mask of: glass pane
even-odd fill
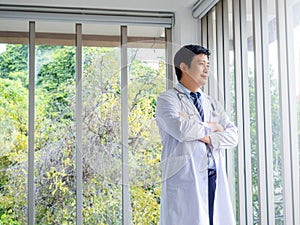
[[[293,45],[294,53],[293,51],[294,57],[294,67],[289,71],[293,71],[294,72],[289,74],[292,76],[294,75],[295,84],[291,87],[296,89],[295,90],[296,95],[292,100],[296,102],[297,110],[297,118],[298,124],[297,122],[298,134],[298,145],[299,163],[300,165],[300,63],[299,65],[300,59],[300,44],[298,40],[300,39],[300,19],[299,15],[300,7],[300,2],[299,0],[295,1],[289,0],[289,8],[289,12],[291,16],[292,20],[292,24],[290,24],[293,29],[292,30],[293,33],[289,35],[293,35]]]
[[[268,47],[269,53],[269,73],[270,81],[271,99],[272,121],[272,138],[273,165],[274,187],[274,196],[275,218],[275,223],[279,225],[284,223],[283,204],[284,201],[283,196],[282,171],[281,151],[280,142],[281,137],[280,130],[280,126],[281,120],[280,115],[279,94],[278,71],[278,43],[277,38],[276,11],[275,0],[271,0],[273,1],[269,1],[268,10],[268,31],[269,37],[268,41],[269,45]]]
[[[27,141],[28,137],[28,58],[28,24],[23,21],[13,20],[14,21],[0,19],[0,224],[27,224],[27,161],[28,145]],[[13,38],[9,37],[9,31],[24,33],[19,33],[19,38]]]
[[[37,224],[75,224],[76,203],[75,194],[75,119],[75,62],[76,48],[73,46],[74,42],[75,24],[48,22],[36,22],[36,29],[37,35],[36,46],[36,94],[35,98],[36,102],[35,139],[35,203],[36,207],[35,216]],[[59,32],[66,32],[59,35],[65,35],[64,41],[55,36]]]
[[[129,150],[130,180],[130,190],[132,210],[132,224],[158,224],[160,212],[160,197],[161,181],[160,166],[161,142],[156,124],[154,120],[156,101],[158,94],[164,91],[166,86],[165,56],[164,39],[159,37],[164,36],[163,28],[133,27],[129,27],[128,32],[129,36],[129,40],[136,40],[129,43],[128,47],[128,59],[129,81],[128,88],[129,98],[128,102],[129,116]],[[154,31],[147,34],[150,36],[143,38],[137,38],[139,34],[146,33],[150,30]]]
[[[247,29],[244,30],[247,32],[247,50],[248,76],[249,92],[250,126],[250,136],[251,158],[251,164],[252,186],[252,193],[253,215],[253,224],[260,224],[258,189],[259,189],[258,182],[258,178],[259,170],[258,172],[257,151],[257,135],[256,128],[257,130],[256,115],[256,98],[255,100],[256,93],[255,82],[254,69],[255,71],[254,64],[253,34],[252,13],[252,0],[246,0],[246,10],[247,14],[246,17]]]
[[[228,85],[229,83],[230,96],[227,98],[230,105],[230,110],[228,114],[232,122],[233,120],[235,124],[237,124],[236,111],[236,92],[235,71],[235,61],[234,57],[235,51],[234,47],[233,20],[233,4],[232,0],[228,0],[228,9],[229,43],[227,43],[227,44],[229,48],[229,75],[230,73]],[[237,175],[238,167],[238,157],[237,152],[238,154],[237,147],[235,149],[229,150],[232,151],[234,155],[232,159],[229,158],[229,160],[234,160],[227,163],[233,163],[234,175],[234,181],[231,185],[231,187],[235,190],[231,190],[233,193],[233,204],[235,212],[236,220],[236,221],[240,221],[238,219],[239,212],[238,191],[238,184],[237,186],[238,178],[238,173]]]
[[[216,47],[217,42],[216,17],[216,7],[213,7],[208,14],[208,47],[211,52],[210,63],[209,73],[208,86],[208,94],[216,99],[220,100],[222,103],[222,100],[218,99],[219,93],[219,88],[218,81],[218,77],[217,58],[217,45]]]
[[[122,224],[122,156],[121,135],[121,101],[120,78],[120,48],[114,46],[119,46],[119,26],[107,26],[92,24],[83,24],[83,41],[84,45],[83,50],[83,172],[83,191],[84,195],[83,204],[83,220],[84,224]],[[103,34],[111,36],[104,38]],[[103,33],[110,30],[111,33]]]

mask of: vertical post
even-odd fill
[[[239,141],[237,154],[238,160],[238,172],[237,170],[238,176],[238,200],[239,206],[238,204],[239,211],[238,224],[247,224],[247,220],[246,215],[247,215],[246,208],[247,203],[245,197],[246,188],[245,185],[245,173],[244,162],[245,156],[244,152],[245,148],[244,129],[245,129],[244,125],[244,121],[243,114],[243,101],[242,76],[243,78],[242,72],[243,72],[241,63],[242,55],[241,56],[242,51],[241,31],[240,22],[241,24],[240,13],[240,1],[232,1],[233,7],[232,6],[233,15],[233,19],[234,23],[233,24],[234,54],[234,64],[236,88],[236,107],[237,125],[239,129]]]
[[[213,9],[209,11],[207,18],[208,28],[209,28],[207,32],[208,34],[208,47],[212,54],[210,60],[209,78],[206,86],[208,86],[208,94],[216,99],[218,98],[218,72],[216,62],[217,53],[216,44],[216,29],[215,10],[213,7]]]
[[[82,24],[76,24],[76,225],[82,225],[82,213],[83,197],[82,193],[83,193],[82,185],[83,181],[82,158],[82,150],[83,152],[82,143]]]
[[[260,0],[253,0],[252,5],[252,17],[253,23],[254,57],[254,72],[256,92],[255,91],[256,109],[256,118],[257,130],[256,128],[257,136],[257,152],[258,172],[259,170],[258,178],[259,186],[258,184],[259,191],[258,189],[259,210],[260,214],[259,216],[260,220],[260,224],[268,224],[268,214],[267,201],[268,197],[267,192],[267,172],[266,165],[265,142],[266,141],[265,134],[266,131],[265,126],[266,122],[264,116],[265,100],[262,96],[264,96],[263,68],[262,62],[263,62],[262,46],[261,39],[262,34],[261,29],[261,15],[260,13],[261,9],[260,4]]]
[[[290,143],[291,157],[291,167],[292,171],[291,175],[292,179],[293,203],[293,209],[294,225],[300,224],[300,214],[299,216],[300,208],[300,195],[299,191],[300,189],[299,184],[300,186],[299,179],[299,155],[298,151],[300,150],[298,146],[298,133],[297,122],[297,105],[295,104],[296,98],[296,85],[300,85],[296,83],[295,63],[294,56],[294,33],[293,35],[294,29],[293,22],[295,16],[293,10],[294,6],[291,0],[286,0],[286,9],[285,13],[287,22],[286,30],[287,28],[287,51],[288,49],[287,55],[288,83],[289,89],[288,87],[289,103],[289,114],[290,122],[289,120],[291,139]]]
[[[278,46],[278,56],[279,88],[280,110],[281,126],[281,145],[282,167],[283,183],[284,221],[285,224],[293,224],[293,203],[292,192],[293,194],[292,185],[292,175],[291,166],[290,143],[289,118],[289,107],[288,88],[287,51],[286,29],[285,6],[285,1],[280,0],[276,0],[276,10],[277,24]]]
[[[201,42],[202,46],[207,48],[208,46],[208,26],[207,21],[208,21],[207,17],[208,17],[206,14],[205,16],[201,18],[201,29],[202,27],[201,34]],[[209,93],[209,85],[205,85],[204,87],[204,91],[205,93]]]
[[[230,40],[229,39],[229,20],[228,16],[229,12],[229,4],[228,0],[223,0],[223,25],[222,23],[223,31],[223,56],[224,70],[223,68],[224,74],[224,103],[226,112],[230,115],[232,110],[231,101],[230,76],[229,51]],[[236,204],[235,197],[235,182],[234,159],[234,153],[232,149],[230,149],[226,151],[226,164],[227,174],[231,198],[234,209]],[[236,210],[233,211],[236,213]]]
[[[35,22],[31,21],[29,23],[29,109],[28,138],[28,224],[33,225],[35,222],[35,209],[34,176],[34,144],[35,122],[35,101],[34,97],[35,93]]]
[[[223,52],[224,44],[223,39],[224,35],[223,30],[224,29],[223,24],[223,20],[222,11],[223,7],[222,6],[222,2],[219,2],[216,6],[216,13],[215,11],[216,17],[216,51],[217,61],[218,81],[217,85],[218,90],[218,94],[217,98],[218,100],[222,105],[224,108],[224,87],[225,89],[224,81],[226,78],[224,80],[224,56]]]
[[[166,59],[166,80],[167,78],[166,87],[168,89],[173,88],[174,78],[173,71],[172,54],[172,28],[165,28],[165,41]]]
[[[122,219],[123,217],[122,225],[130,225],[130,206],[129,185],[129,171],[128,167],[129,163],[128,158],[128,72],[128,68],[127,63],[128,65],[127,52],[127,26],[121,26],[121,128],[122,132],[121,136],[122,146]]]
[[[252,190],[252,175],[251,170],[252,172],[251,157],[251,146],[250,139],[251,141],[250,128],[250,107],[249,92],[248,55],[247,26],[247,16],[246,1],[240,0],[240,31],[241,47],[240,45],[241,56],[240,61],[242,66],[241,69],[241,74],[242,100],[243,104],[242,109],[243,110],[242,115],[244,125],[243,126],[244,129],[243,133],[244,133],[243,137],[244,141],[244,169],[245,189],[244,196],[246,203],[246,221],[249,225],[253,224],[253,213]]]
[[[265,152],[266,158],[265,156],[266,172],[267,198],[267,210],[268,222],[267,224],[271,225],[275,225],[275,218],[274,195],[274,190],[273,167],[273,152],[272,141],[273,143],[272,136],[272,119],[270,116],[272,113],[271,107],[272,109],[271,93],[270,80],[269,55],[268,51],[269,45],[269,38],[268,15],[267,11],[269,7],[267,1],[260,0],[260,8],[259,12],[261,16],[261,30],[262,34],[261,38],[262,44],[261,52],[263,65],[262,63],[263,75],[262,74],[263,82],[263,87],[264,109],[265,141],[264,145]]]

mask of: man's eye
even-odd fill
[[[210,65],[202,63],[199,63],[200,66],[208,68],[210,67]]]

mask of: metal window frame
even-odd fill
[[[172,27],[174,23],[175,12],[157,11],[129,10],[123,10],[103,9],[99,8],[65,7],[40,6],[38,5],[20,5],[4,4],[0,4],[0,17],[7,18],[19,18],[27,20],[44,20],[67,21],[77,22],[80,21],[81,23],[86,22],[95,22],[125,25],[134,24],[150,25],[157,26]]]
[[[244,196],[246,204],[246,218],[247,224],[253,224],[253,214],[252,191],[252,175],[251,170],[252,172],[251,157],[251,146],[250,139],[251,141],[250,128],[250,110],[249,87],[249,81],[248,76],[249,78],[248,67],[248,57],[247,24],[247,18],[246,1],[240,0],[240,26],[241,50],[240,48],[242,58],[240,58],[242,67],[241,68],[242,91],[243,105],[243,129],[244,137],[243,135],[244,141],[244,163],[245,167],[244,171],[245,177],[245,191]]]
[[[275,218],[274,195],[274,187],[273,182],[274,184],[273,173],[273,152],[272,141],[273,143],[272,136],[272,118],[270,117],[271,113],[271,94],[269,67],[269,55],[268,51],[269,39],[268,14],[264,13],[268,8],[268,1],[264,1],[260,0],[260,10],[259,12],[261,16],[261,40],[262,44],[261,51],[262,57],[263,81],[264,114],[265,144],[264,149],[265,147],[265,155],[266,155],[265,159],[267,194],[267,211],[262,213],[266,213],[268,218],[267,219],[269,225],[275,224]],[[259,39],[256,41],[260,41]]]
[[[83,121],[82,114],[83,110],[82,97],[82,81],[83,77],[82,72],[83,69],[82,64],[82,24],[76,24],[76,81],[76,136],[76,224],[78,225],[82,224],[83,188],[82,181],[83,183],[83,159],[82,161],[83,153],[83,143],[82,139],[83,135]]]
[[[295,71],[295,67],[293,43],[294,43],[293,31],[293,27],[288,25],[293,24],[293,17],[292,19],[293,14],[288,10],[292,10],[292,5],[289,5],[290,1],[287,0],[285,9],[286,21],[286,26],[287,34],[286,32],[287,48],[287,61],[288,79],[288,83],[289,89],[288,87],[289,107],[289,114],[290,122],[289,120],[291,138],[290,142],[291,160],[292,178],[293,207],[293,211],[294,225],[300,224],[300,217],[299,213],[300,209],[300,196],[299,189],[300,191],[299,170],[299,158],[298,160],[299,155],[298,142],[297,113],[296,104],[294,104],[296,94],[295,89],[293,85],[296,84],[295,75],[294,77]]]
[[[224,84],[224,106],[225,110],[229,115],[231,112],[231,102],[230,93],[230,81],[226,76],[230,75],[229,52],[229,22],[228,15],[229,11],[228,6],[229,8],[229,4],[228,0],[223,0],[222,3],[222,18],[223,40],[223,52],[220,54],[223,54],[223,72],[224,80],[223,78]],[[235,195],[235,185],[234,162],[234,151],[232,150],[227,150],[226,153],[226,166],[228,182],[230,191],[231,199],[234,208],[235,210],[236,206]],[[234,212],[236,215],[236,211],[234,210]]]
[[[275,0],[276,7],[278,46],[279,78],[280,109],[281,123],[281,148],[283,181],[284,223],[294,225],[299,224],[299,157],[297,129],[296,107],[294,103],[295,91],[292,87],[295,81],[293,70],[294,66],[293,58],[292,39],[291,34],[293,29],[286,24],[291,24],[292,18],[288,11],[287,1]],[[268,15],[264,13],[268,6],[268,2],[263,0],[252,0],[252,12],[254,44],[255,82],[255,92],[257,119],[256,117],[257,129],[257,158],[259,174],[259,203],[260,223],[274,225],[275,221],[274,192],[272,140],[271,98],[270,91],[269,56],[268,54],[269,44],[269,38]],[[238,149],[238,178],[240,182],[238,187],[239,209],[239,224],[252,224],[252,200],[251,179],[251,158],[249,156],[250,143],[249,124],[247,124],[250,118],[247,73],[247,59],[243,58],[247,52],[247,44],[246,33],[244,29],[246,26],[246,2],[241,0],[232,2],[234,36],[236,87],[237,122],[239,129],[240,137]],[[217,11],[217,54],[222,54],[223,58],[218,55],[218,71],[229,71],[228,57],[227,53],[229,48],[228,32],[227,27],[229,23],[226,15],[228,15],[228,0],[222,0],[223,9],[219,6],[220,2],[216,7]],[[208,43],[207,38],[211,32],[208,28],[209,13],[207,13],[201,17],[202,38],[201,39],[202,43]],[[228,85],[225,78],[224,83],[226,109],[230,110],[226,96],[229,94]],[[222,53],[219,35],[224,32],[222,35],[224,44]],[[227,159],[227,168],[229,172],[233,159],[229,163]],[[223,26],[220,26],[221,22],[221,10],[223,13]],[[229,184],[235,180],[230,180],[230,174],[228,174]],[[224,69],[220,68],[221,64],[221,60],[224,64]],[[219,94],[219,101],[221,97]]]
[[[217,50],[217,42],[216,35],[217,37],[216,24],[216,12],[215,8],[213,8],[208,12],[207,19],[207,28],[211,27],[213,29],[208,29],[207,33],[208,35],[208,41],[207,46],[213,54],[211,55],[216,56],[216,54],[214,54]],[[206,86],[208,86],[208,94],[215,98],[216,99],[218,99],[219,88],[218,87],[218,71],[217,58],[210,58],[210,69],[209,74],[210,72],[210,77]]]
[[[198,0],[194,5],[192,10],[192,14],[194,18],[201,18],[216,5],[219,1],[220,0]]]
[[[172,51],[172,29],[170,28],[165,28],[165,41],[166,57],[165,62],[166,60],[166,89],[168,89],[173,88],[174,84],[173,66]]]
[[[264,92],[263,67],[263,55],[261,39],[262,33],[262,26],[261,9],[260,0],[252,0],[252,18],[253,22],[254,50],[254,70],[256,93],[255,91],[256,108],[256,112],[257,116],[256,118],[257,130],[256,128],[257,136],[257,153],[258,171],[261,171],[258,175],[259,188],[258,192],[259,198],[259,210],[260,214],[259,216],[261,224],[272,224],[268,222],[270,214],[268,210],[268,195],[266,159],[265,144],[266,140],[265,117],[264,113],[265,107],[265,103]]]
[[[28,221],[28,225],[33,225],[35,222],[35,194],[34,189],[35,191],[34,184],[34,153],[35,149],[34,145],[35,131],[35,22],[31,21],[29,23],[29,103],[28,101],[29,106],[29,110],[28,112],[29,116],[28,121],[29,119],[28,126],[28,182]]]
[[[218,99],[220,103],[224,106],[225,102],[225,96],[224,98],[225,88],[225,84],[224,80],[226,79],[225,76],[224,51],[223,53],[224,45],[223,39],[224,35],[224,33],[223,26],[224,28],[222,10],[223,12],[223,6],[222,2],[219,2],[216,6],[216,12],[215,10],[216,20],[216,49],[217,63],[216,67],[218,72],[217,73],[218,81],[216,85],[217,85],[218,89]]]
[[[289,87],[288,82],[287,54],[286,22],[285,7],[285,1],[280,0],[276,0],[277,33],[278,41],[278,58],[278,62],[279,89],[280,111],[280,115],[281,121],[280,125],[281,131],[281,148],[282,164],[283,186],[283,196],[284,200],[283,204],[284,208],[284,220],[285,224],[294,224],[293,211],[293,195],[292,180],[290,175],[292,174],[291,163],[291,154],[290,145],[286,143],[291,141],[291,138],[289,126],[289,95],[288,91]]]
[[[125,225],[130,225],[130,198],[129,191],[130,193],[129,186],[129,169],[128,164],[129,166],[128,153],[128,131],[129,127],[128,122],[128,69],[127,64],[128,66],[127,47],[128,47],[127,42],[127,26],[121,26],[121,113],[121,132],[122,154],[122,219],[123,217],[122,224]]]
[[[122,180],[122,224],[131,224],[131,214],[129,184],[128,157],[128,80],[127,49],[127,44],[128,40],[127,33],[127,26],[121,26],[121,82],[122,94],[121,98],[122,118]],[[83,134],[82,115],[82,111],[83,107],[82,102],[82,78],[83,80],[82,54],[83,40],[82,27],[81,23],[75,23],[76,33],[76,88],[76,145],[76,224],[80,225],[83,224],[83,188],[82,184],[83,180],[83,163],[82,159],[83,153],[83,145],[82,138]],[[30,20],[29,25],[29,103],[28,101],[29,107],[28,111],[29,115],[28,132],[28,209],[28,224],[32,225],[35,224],[35,203],[34,180],[34,148],[35,126],[35,49],[36,41],[35,22]],[[172,51],[172,28],[166,27],[166,60],[171,60]],[[168,85],[170,86],[172,82],[171,78],[173,79],[171,63],[169,61],[166,76],[169,81]]]
[[[240,61],[242,57],[241,52],[241,48],[240,25],[240,14],[239,16],[240,8],[240,1],[232,1],[233,21],[234,21],[233,25],[233,29],[234,53],[234,65],[236,88],[236,113],[237,125],[239,129],[239,142],[237,150],[238,160],[238,181],[239,179],[238,186],[238,203],[239,201],[238,207],[239,211],[238,218],[238,224],[247,224],[246,219],[247,212],[246,211],[246,201],[244,197],[245,190],[244,167],[244,134],[243,111],[243,102],[241,97],[243,93],[243,91],[240,84],[242,84],[242,70]]]
[[[206,15],[201,18],[201,26],[202,30],[201,35],[202,33],[201,38],[201,42],[202,46],[207,47],[208,47],[208,15]],[[205,85],[204,87],[204,91],[205,93],[209,93],[209,85]]]

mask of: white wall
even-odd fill
[[[181,45],[199,42],[199,29],[198,24],[196,20],[192,18],[192,7],[196,0],[188,0],[184,1],[180,0],[50,0],[0,0],[0,4],[30,5],[41,6],[79,7],[88,8],[111,9],[139,10],[152,11],[162,11],[175,12],[175,25],[173,29],[173,35],[174,51]]]

